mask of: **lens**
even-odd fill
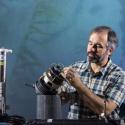
[[[61,73],[63,69],[63,65],[59,64],[53,64],[48,70],[48,71],[44,73],[43,77],[40,78],[37,82],[35,86],[37,91],[37,92],[47,95],[53,94],[52,95],[57,93],[56,91],[59,87],[60,85],[61,87],[62,83],[64,80],[63,75],[62,77]]]

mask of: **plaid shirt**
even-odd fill
[[[114,64],[113,64],[111,60],[109,60],[108,65],[107,63],[106,67],[102,68],[98,74],[94,74],[91,72],[89,67],[90,67],[88,62],[83,62],[83,61],[75,63],[75,64],[71,66],[74,67],[81,77],[82,82],[94,93],[99,96],[103,98],[110,99],[115,103],[117,104],[117,108],[108,116],[112,119],[119,119],[119,116],[120,106],[123,102],[125,98],[125,74],[121,68]],[[68,93],[73,93],[76,95],[71,98],[69,110],[68,117],[68,119],[79,119],[93,117],[97,116],[96,114],[87,107],[84,106],[84,102],[79,100],[79,97],[75,89],[67,84],[65,84],[67,88],[68,89],[66,89]]]

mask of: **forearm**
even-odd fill
[[[82,101],[83,99],[83,101],[87,107],[88,107],[95,112],[95,113],[100,114],[103,112],[104,112],[104,107],[105,109],[104,104],[104,100],[98,96],[96,95],[87,88],[86,86],[82,85],[78,88],[76,88],[78,92],[81,99]]]
[[[94,112],[98,114],[104,113],[109,114],[116,108],[116,104],[110,100],[106,100],[100,97],[95,94],[89,89],[84,85],[83,84],[81,85],[80,86],[76,88],[80,96],[81,100],[83,100],[83,101],[87,107],[88,107]],[[106,102],[106,106],[105,108],[105,104]]]

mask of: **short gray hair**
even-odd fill
[[[113,29],[107,26],[98,26],[94,28],[91,32],[91,34],[95,32],[97,32],[97,33],[106,31],[108,34],[108,38],[107,39],[109,47],[111,47],[114,51],[115,49],[118,45],[118,39],[116,34],[115,31],[111,30]]]

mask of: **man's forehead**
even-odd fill
[[[96,40],[98,40],[99,42],[103,41],[107,41],[108,34],[106,33],[108,32],[94,32],[90,35],[89,40],[93,41]]]

